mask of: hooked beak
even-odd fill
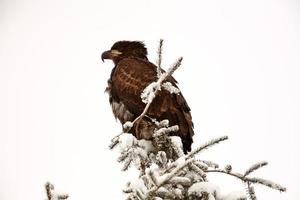
[[[106,59],[112,59],[117,57],[123,53],[117,50],[109,50],[104,52],[103,51],[101,58],[104,63],[105,58]]]
[[[104,63],[105,58],[106,59],[111,59],[112,57],[110,49],[109,51],[106,51],[102,53],[101,58]]]

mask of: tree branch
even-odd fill
[[[160,39],[159,44],[158,51],[157,66],[157,77],[160,77],[162,73],[161,63],[162,61],[162,53],[163,39]]]
[[[155,97],[160,89],[161,89],[162,82],[168,77],[172,75],[176,70],[180,66],[183,59],[181,56],[176,62],[176,63],[171,66],[165,73],[161,74],[161,75],[157,81],[153,84],[151,84],[147,87],[146,87],[144,91],[148,89],[149,90],[153,90],[153,94],[150,96],[148,96],[147,100],[148,100],[146,105],[143,111],[132,123],[133,124],[134,124],[143,118],[146,114],[147,113],[152,102]],[[150,85],[151,88],[149,88]]]
[[[69,196],[70,195],[64,194],[57,194],[54,190],[54,185],[49,182],[48,181],[45,185],[46,194],[47,196],[47,200],[66,200]]]

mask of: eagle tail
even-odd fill
[[[179,127],[179,133],[178,133],[182,140],[183,146],[183,150],[185,154],[186,154],[191,151],[191,146],[193,142],[193,140],[192,138],[194,134],[193,128],[193,124],[191,116],[189,111],[188,113],[182,110],[177,110],[176,113],[177,118]]]

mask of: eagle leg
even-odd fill
[[[139,118],[134,124],[134,128],[133,126],[134,129],[135,135],[137,139],[142,139],[141,136],[139,129],[140,125],[141,118]]]

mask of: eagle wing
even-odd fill
[[[129,112],[133,115],[133,119],[140,115],[144,111],[145,106],[140,97],[141,94],[146,87],[151,83],[157,80],[156,66],[149,61],[137,58],[128,58],[121,60],[113,70],[111,76],[111,97],[113,102],[118,102],[124,105]],[[168,119],[170,125],[179,125],[179,131],[173,134],[180,136],[182,140],[185,152],[191,150],[192,136],[194,136],[192,119],[189,107],[181,92],[177,94],[172,94],[165,90],[160,90],[157,94],[150,106],[146,116],[160,120]],[[176,80],[172,77],[168,77],[166,81],[170,82],[173,86],[177,87]],[[123,124],[122,120],[120,120]]]

